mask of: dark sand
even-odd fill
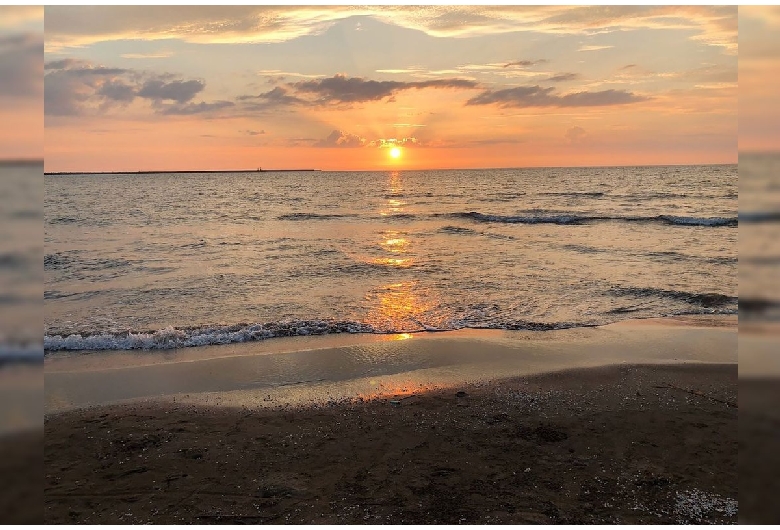
[[[739,392],[740,417],[739,426],[739,486],[740,522],[752,524],[780,524],[780,505],[777,501],[778,482],[780,475],[780,454],[777,447],[780,437],[780,379],[776,378],[739,378]]]
[[[43,368],[41,363],[9,363],[0,367],[0,524],[27,524],[43,522],[43,401]]]
[[[391,403],[394,397],[308,406],[267,408],[213,407],[160,401],[103,406],[55,414],[45,420],[45,521],[51,523],[660,523],[737,522],[737,364],[659,364],[643,366],[622,365],[566,371],[501,380],[401,397],[399,405]]]
[[[740,523],[780,524],[780,505],[776,501],[780,474],[780,454],[777,449],[780,435],[780,359],[778,355],[780,340],[780,326],[775,322],[751,321],[747,320],[739,325],[739,485]]]
[[[39,428],[35,430],[12,433],[6,433],[0,436],[0,493],[0,524],[43,524],[44,491],[42,480],[44,473],[43,455],[44,451],[43,430]]]

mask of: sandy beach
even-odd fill
[[[509,341],[507,335],[464,342],[496,355],[487,364],[466,361],[372,376],[389,384],[364,393],[371,381],[355,376],[306,384],[175,394],[52,409],[48,385],[59,374],[100,374],[108,369],[92,358],[89,369],[64,370],[64,359],[47,367],[47,415],[45,423],[45,520],[49,523],[657,523],[737,522],[737,351],[725,337],[736,339],[736,327],[721,317],[719,326],[644,323],[588,330]],[[534,368],[527,359],[541,352],[589,351],[600,341],[613,342],[616,349],[636,347],[626,337],[645,340],[643,333],[673,334],[690,332],[687,343],[677,336],[676,362],[652,355],[657,345],[648,346],[645,358],[633,350],[637,363],[612,362],[604,343],[600,367],[592,358],[559,358],[552,369]],[[495,369],[508,353],[499,351],[508,344],[526,353],[525,372],[510,365],[515,375]],[[388,348],[451,349],[460,340],[439,337],[433,341],[396,341]],[[116,371],[159,369],[186,363],[191,371],[200,361],[134,364],[125,359]],[[248,362],[247,355],[227,355],[222,362]],[[703,343],[711,349],[711,363],[700,357]],[[249,359],[271,358],[276,354],[262,353]],[[394,388],[389,381],[407,382]]]

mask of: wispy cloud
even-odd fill
[[[471,64],[462,64],[446,69],[431,69],[420,66],[412,66],[405,68],[375,70],[379,73],[396,74],[407,74],[413,77],[424,79],[438,78],[444,76],[456,76],[461,79],[476,81],[476,76],[497,76],[503,78],[541,78],[552,75],[552,73],[533,69],[531,67],[549,62],[543,58],[539,60],[524,60],[508,62],[477,63]]]
[[[366,139],[357,135],[348,133],[338,130],[333,130],[328,137],[313,143],[314,147],[334,147],[347,148],[362,147],[366,145],[367,141]]]
[[[104,41],[137,38],[140,33],[147,40],[175,38],[191,42],[234,43],[279,42],[323,32],[335,22],[354,15],[371,16],[387,23],[422,31],[432,36],[453,38],[515,32],[591,35],[605,31],[631,30],[647,28],[691,30],[694,39],[710,45],[721,46],[731,53],[736,53],[737,39],[737,6],[602,6],[598,8],[579,6],[386,6],[379,7],[319,6],[150,6],[48,6],[46,10],[46,44],[49,51]]]
[[[120,57],[127,59],[149,59],[166,58],[171,57],[175,54],[171,51],[157,51],[159,52],[141,53],[129,53],[121,54]]]
[[[258,70],[256,73],[259,75],[272,77],[277,78],[291,77],[310,78],[314,79],[318,78],[327,77],[323,74],[306,74],[295,72],[290,72],[279,70],[273,69],[268,70]]]
[[[421,146],[424,144],[415,137],[389,138],[379,138],[369,139],[362,136],[337,129],[332,131],[327,137],[319,140],[302,141],[302,139],[292,139],[287,142],[292,142],[296,145],[308,144],[313,147],[330,148],[376,148],[383,149],[395,147],[404,147]]]
[[[562,95],[556,94],[553,87],[545,88],[538,86],[526,86],[497,90],[487,90],[467,101],[466,105],[496,105],[500,107],[584,107],[621,105],[643,101],[648,98],[620,90],[607,90],[595,92],[575,92]]]
[[[348,77],[344,75],[338,74],[332,77],[316,80],[299,82],[291,85],[298,93],[314,95],[319,103],[351,103],[375,101],[390,97],[401,91],[413,89],[471,89],[479,87],[476,82],[463,79],[437,79],[425,81],[406,82],[396,81],[379,81],[356,77]]]
[[[549,82],[555,82],[553,83],[562,82],[566,82],[576,80],[580,78],[579,74],[573,73],[562,73],[554,75],[546,79]]]
[[[309,102],[294,95],[291,95],[288,88],[280,87],[276,87],[268,91],[255,95],[244,95],[238,96],[237,100],[246,104],[253,110],[265,110],[288,106],[301,105],[308,105]]]
[[[183,116],[207,113],[226,108],[235,106],[235,103],[228,101],[216,101],[214,102],[207,102],[180,104],[179,103],[166,106],[160,109],[160,113],[164,115],[181,115]]]
[[[597,51],[614,48],[614,46],[610,45],[582,45],[577,51],[581,52],[596,51]]]
[[[547,62],[547,59],[540,59],[538,60],[521,60],[504,63],[501,68],[518,67],[528,67]]]
[[[33,22],[39,22],[43,25],[44,15],[44,10],[43,6],[17,6],[3,5],[0,20],[0,29],[8,29],[18,31],[21,26]]]

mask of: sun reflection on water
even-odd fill
[[[412,337],[407,331],[424,330],[427,317],[436,302],[416,281],[397,281],[379,286],[367,293],[365,299],[368,304],[368,321],[377,328],[389,331],[403,331],[404,333],[392,335],[390,340],[405,340]],[[410,238],[408,232],[395,227],[383,230],[377,234],[377,246],[385,255],[371,259],[372,263],[395,269],[406,269],[415,264],[414,242]],[[402,178],[398,171],[390,172],[385,190],[388,198],[382,209],[382,215],[391,215],[403,212],[405,204],[400,198],[403,192]]]
[[[407,203],[399,198],[403,190],[401,177],[399,171],[390,172],[387,191],[388,196],[386,205],[380,212],[380,216],[389,216],[403,213]]]
[[[417,282],[402,282],[382,286],[365,296],[371,306],[368,317],[372,324],[388,331],[409,331],[422,329],[427,315],[433,306],[434,302],[428,295],[419,292]]]
[[[387,334],[386,339],[390,341],[400,341],[407,340],[413,338],[413,335],[410,333],[398,333],[400,334],[396,334],[388,335]]]

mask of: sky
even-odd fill
[[[0,129],[0,159],[39,159],[43,157],[44,130],[43,101],[44,90],[43,77],[43,24],[44,13],[42,7],[20,7],[0,6],[0,121],[3,125]]]
[[[780,6],[743,7],[739,8],[739,49],[740,53],[739,72],[739,152],[760,151],[780,151],[780,102],[778,98],[778,85],[780,85]]]
[[[737,162],[738,103],[738,24],[744,23],[736,7],[617,7],[434,6],[422,7],[254,7],[49,6],[45,8],[44,98],[46,171],[132,171],[145,170],[314,168],[326,170],[359,170],[704,163]],[[395,146],[401,151],[398,159],[389,156]]]

